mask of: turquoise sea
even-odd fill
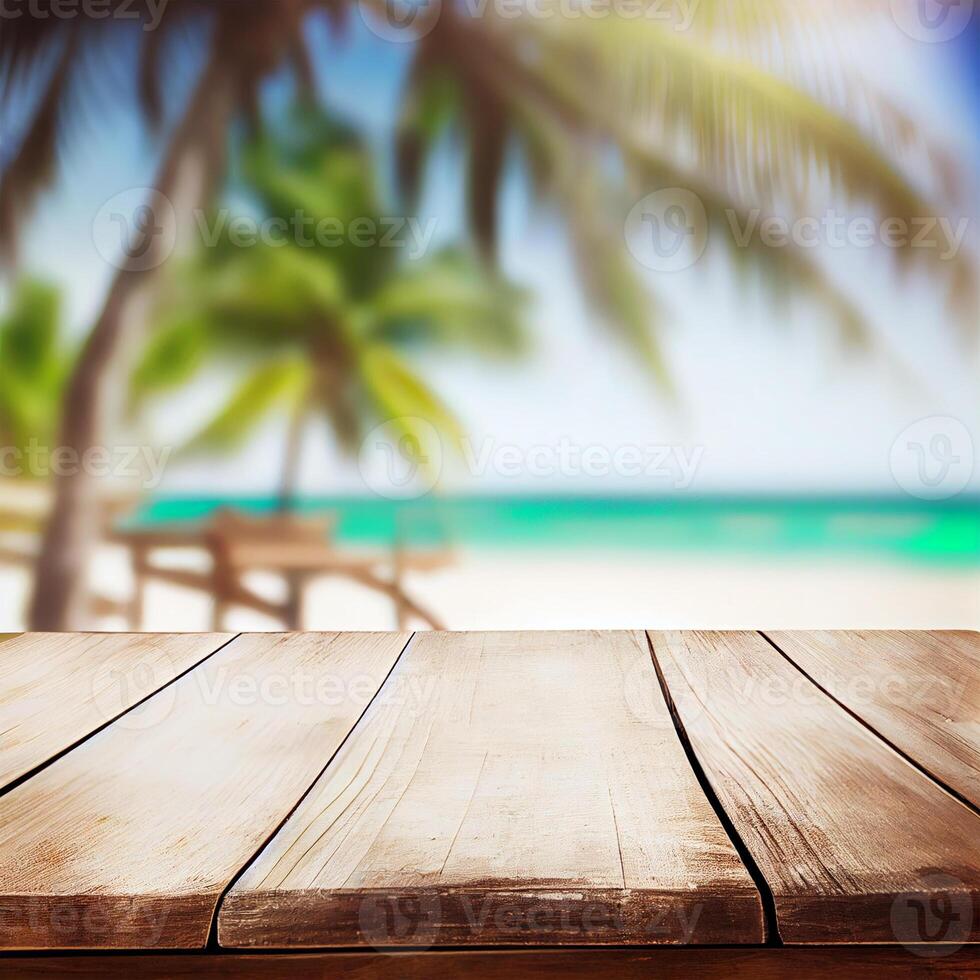
[[[938,503],[899,498],[758,498],[714,497],[661,499],[610,497],[432,497],[403,501],[355,497],[303,498],[296,509],[306,513],[330,512],[336,516],[336,540],[352,545],[389,545],[397,540],[420,548],[452,543],[463,547],[503,549],[613,549],[778,555],[885,558],[902,561],[980,566],[980,497],[962,497]],[[233,507],[259,515],[276,507],[274,499],[165,496],[150,501],[127,521],[127,527],[146,528],[200,523],[220,507]]]

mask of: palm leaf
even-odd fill
[[[418,424],[420,420],[430,426],[453,447],[459,447],[463,433],[455,416],[435,393],[411,367],[408,363],[391,348],[381,344],[372,344],[361,352],[358,367],[359,375],[366,392],[380,416],[405,434],[416,438],[424,446],[427,440],[425,427]]]
[[[594,314],[622,338],[635,353],[665,393],[673,395],[673,384],[657,335],[666,318],[665,311],[647,285],[640,280],[636,265],[626,250],[621,222],[610,219],[621,211],[595,171],[580,165],[578,179],[563,182],[554,189],[563,206],[580,283]]]
[[[186,300],[188,309],[200,309],[219,332],[277,343],[306,334],[317,323],[330,320],[342,314],[347,304],[346,286],[338,269],[321,255],[319,249],[258,245],[246,249],[230,247],[222,257],[214,256],[214,262],[205,264],[196,272],[196,285]]]
[[[236,388],[227,402],[201,431],[189,441],[183,450],[185,454],[204,452],[228,451],[242,445],[274,410],[291,407],[306,394],[310,381],[309,365],[296,359],[274,361],[261,365]]]
[[[12,262],[16,255],[16,244],[23,221],[42,189],[52,181],[55,174],[59,141],[63,135],[70,82],[80,49],[81,31],[76,28],[65,32],[62,49],[24,138],[16,155],[0,176],[0,262]]]
[[[754,204],[790,203],[802,210],[813,203],[805,199],[803,176],[815,168],[826,180],[835,199],[845,194],[852,201],[872,201],[882,215],[909,218],[930,213],[922,196],[856,126],[795,87],[753,65],[652,23],[609,18],[592,23],[569,20],[534,24],[531,30],[542,35],[533,70],[551,89],[581,106],[587,94],[592,126],[629,131],[635,139],[662,153],[665,146],[691,154],[698,169],[728,187],[733,197],[748,195]]]
[[[197,374],[211,350],[213,342],[207,317],[189,315],[185,316],[172,316],[155,328],[131,375],[129,405],[131,411],[139,408],[146,399],[186,384]]]
[[[399,270],[381,286],[368,305],[369,338],[386,342],[465,347],[490,353],[511,354],[520,352],[525,345],[522,317],[527,298],[524,292],[498,276],[488,273],[485,266],[458,250],[445,250],[424,263],[414,263]]]
[[[440,19],[433,29],[417,42],[403,87],[396,132],[395,165],[397,187],[402,199],[411,211],[417,207],[423,171],[427,160],[440,137],[459,116],[461,107],[460,92],[454,71],[447,71],[446,60],[452,41],[446,39],[444,26]]]
[[[467,94],[470,141],[470,158],[467,193],[470,225],[477,245],[486,258],[491,260],[496,256],[498,212],[498,191],[503,172],[509,127],[505,106],[493,90],[473,87]]]

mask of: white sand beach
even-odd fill
[[[661,628],[980,628],[980,571],[973,567],[962,568],[879,561],[806,558],[792,560],[728,555],[723,557],[671,553],[496,551],[483,549],[459,552],[455,564],[435,572],[409,574],[406,581],[412,596],[432,610],[452,629]],[[390,600],[355,584],[329,578],[310,584],[303,626],[308,629],[393,629],[396,621]],[[210,600],[204,595],[164,584],[148,585],[144,631],[190,631],[210,629]],[[0,568],[0,632],[23,631],[29,580],[25,569]],[[124,551],[105,547],[98,556],[93,578],[102,594],[122,599],[130,593],[131,575]],[[277,630],[278,624],[257,613],[237,609],[229,617],[228,628],[243,630]],[[281,587],[275,577],[256,575],[252,584],[273,597]],[[124,621],[107,618],[90,625],[100,629],[124,629]]]

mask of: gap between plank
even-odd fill
[[[678,738],[701,789],[722,825],[755,885],[760,896],[764,919],[766,946],[784,946],[779,931],[775,900],[769,884],[713,788],[689,738],[661,669],[653,642],[648,632],[645,632],[649,651],[659,684]]]
[[[141,706],[151,698],[163,691],[206,662],[240,637],[242,633],[237,633],[229,639],[162,685],[149,693],[138,701],[124,709],[90,732],[84,735],[69,745],[0,788],[0,797],[4,796],[66,755],[106,729],[125,715]]]
[[[758,631],[761,637],[795,669],[831,701],[892,750],[915,769],[976,815],[980,817],[980,808],[969,799],[921,764],[834,695],[798,664],[765,632]]]
[[[353,733],[368,710],[384,688],[402,658],[416,640],[418,633],[413,631],[377,689],[338,746],[283,818],[258,846],[252,855],[233,876],[218,896],[213,911],[206,944],[204,948],[206,952],[230,952],[218,944],[218,922],[220,910],[227,895],[245,872],[268,845],[278,834],[314,788]]]

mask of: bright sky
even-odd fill
[[[727,263],[708,256],[690,269],[650,277],[671,311],[663,337],[679,397],[672,405],[584,312],[557,227],[531,206],[521,179],[513,174],[505,186],[503,251],[508,272],[535,292],[533,354],[518,364],[487,365],[455,356],[429,359],[424,370],[463,419],[476,450],[516,446],[521,454],[570,441],[580,449],[669,446],[697,461],[696,492],[896,492],[889,455],[897,436],[918,419],[938,417],[960,420],[980,453],[980,396],[976,359],[957,347],[934,289],[926,281],[900,282],[888,271],[881,251],[838,250],[832,266],[872,318],[901,371],[884,358],[856,360],[836,346],[821,315],[798,302],[791,313],[746,300],[733,285]],[[144,136],[125,107],[101,106],[92,138],[79,134],[68,148],[72,174],[44,204],[26,243],[26,265],[67,287],[72,327],[79,332],[93,320],[111,272],[92,245],[91,222],[102,203],[121,190],[150,183],[155,165]],[[963,66],[949,52],[911,41],[895,29],[875,40],[874,78],[951,145],[976,180],[976,111]],[[408,47],[380,42],[354,18],[346,45],[320,43],[321,79],[328,97],[380,141],[390,125]],[[262,493],[274,488],[283,430],[273,422],[235,458],[171,467],[163,489],[185,492]],[[451,477],[448,488],[466,492],[562,492],[643,494],[677,489],[661,476],[510,475],[491,468],[481,477]],[[364,492],[357,466],[336,453],[325,430],[312,430],[308,442],[302,487],[309,493]],[[156,419],[162,439],[175,439],[190,432],[220,400],[232,379],[213,375],[191,389]],[[422,212],[438,219],[437,238],[453,240],[462,186],[448,156],[434,171]],[[975,205],[968,240],[977,241]],[[980,490],[979,465],[970,486]]]

